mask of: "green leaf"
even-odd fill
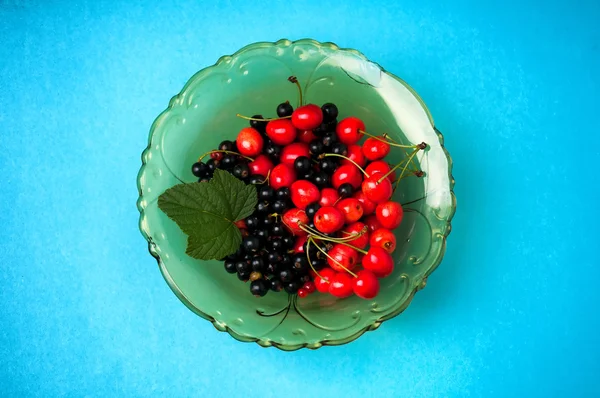
[[[158,199],[158,206],[168,217],[175,221],[188,238],[186,253],[192,257],[204,260],[219,259],[235,252],[241,244],[242,238],[239,229],[235,226],[234,222],[245,218],[254,212],[257,202],[256,188],[252,185],[247,185],[227,172],[220,170],[216,170],[212,179],[206,183],[190,183],[180,184],[166,190]]]

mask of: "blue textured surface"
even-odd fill
[[[156,2],[154,7],[137,1],[117,6],[80,2],[0,0],[0,226],[0,397],[226,396],[269,397],[344,396],[348,397],[599,396],[600,350],[598,192],[600,68],[600,4],[596,1],[506,1],[500,6],[491,1],[406,1],[375,7],[363,1],[325,2]],[[445,261],[405,313],[347,346],[289,353],[236,342],[187,310],[167,288],[138,230],[135,179],[151,123],[194,72],[252,41],[310,37],[358,49],[410,83],[425,99],[455,161],[456,192],[459,205]]]

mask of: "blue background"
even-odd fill
[[[366,1],[254,2],[132,1],[120,5],[91,1],[72,2],[0,0],[0,397],[216,396],[277,397],[337,396],[354,397],[599,396],[600,339],[598,226],[600,138],[599,108],[600,77],[600,4],[596,1],[488,1],[402,1],[377,4]],[[309,37],[358,49],[410,83],[426,101],[455,161],[456,192],[459,205],[445,260],[406,312],[348,346],[290,353],[237,342],[186,310],[166,286],[138,230],[136,175],[151,123],[193,73],[250,42]]]

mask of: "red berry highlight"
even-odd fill
[[[238,135],[236,141],[238,151],[241,155],[252,157],[257,155],[261,153],[263,147],[264,141],[260,133],[255,129],[250,127],[246,127],[241,130]]]
[[[274,167],[272,162],[268,156],[261,154],[256,157],[255,160],[249,163],[250,175],[260,175],[266,177],[273,168]]]
[[[286,164],[280,163],[272,169],[269,180],[270,185],[275,189],[278,189],[284,187],[290,187],[296,179],[296,174],[294,168]]]
[[[340,243],[334,245],[328,253],[329,257],[327,259],[328,263],[333,270],[340,272],[346,272],[347,270],[351,271],[357,265],[358,261],[358,252],[354,249]]]
[[[319,209],[316,213],[314,217],[314,222],[316,229],[323,233],[329,234],[337,231],[341,229],[344,224],[344,216],[341,211],[340,211],[334,207],[328,206]]]
[[[293,183],[290,188],[292,201],[296,207],[303,210],[310,204],[318,201],[320,196],[320,192],[316,185],[311,182],[304,180],[298,180]]]
[[[311,130],[317,127],[322,123],[323,119],[323,115],[322,111],[320,107],[314,104],[306,104],[308,105],[301,106],[293,111],[291,121],[296,128],[302,130]]]
[[[380,139],[370,137],[365,140],[363,144],[362,151],[364,155],[368,160],[372,161],[381,159],[388,155],[390,151],[390,145],[386,142],[382,141],[383,137]]]
[[[387,229],[392,230],[396,228],[400,225],[403,218],[403,211],[402,207],[399,203],[391,201],[381,203],[377,206],[376,213],[377,219],[382,226]]]
[[[396,238],[392,231],[385,228],[381,228],[371,233],[369,242],[372,247],[380,247],[387,251],[390,254],[395,250],[396,246]]]
[[[357,199],[353,198],[348,198],[340,200],[340,201],[334,206],[344,214],[345,222],[348,224],[358,221],[363,215],[363,211],[362,204]]]
[[[295,140],[296,136],[296,129],[290,120],[286,119],[278,119],[267,122],[266,131],[267,135],[276,145],[289,145]]]
[[[379,291],[380,287],[379,281],[374,273],[368,270],[360,270],[357,274],[353,281],[353,291],[358,297],[369,300],[377,296]]]
[[[293,167],[295,161],[297,157],[304,156],[310,158],[309,148],[307,144],[297,142],[283,147],[280,158],[280,162],[287,164]]]
[[[362,260],[362,264],[364,268],[373,272],[376,276],[381,278],[389,276],[393,272],[394,266],[393,260],[390,254],[381,247],[371,247],[365,255]]]
[[[349,145],[355,144],[361,139],[363,135],[360,131],[365,131],[365,124],[359,118],[353,117],[349,117],[342,120],[337,124],[336,129],[336,133],[340,142]]]
[[[307,224],[309,221],[308,217],[304,211],[298,208],[294,208],[286,211],[283,215],[282,219],[283,223],[292,233],[292,234],[302,236],[308,234],[303,230],[301,229],[299,224]]]
[[[329,285],[329,293],[338,298],[345,298],[351,296],[353,293],[353,279],[350,275],[346,273],[338,272],[332,279]]]

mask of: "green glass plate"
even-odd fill
[[[281,40],[275,43],[256,43],[243,48],[233,55],[221,57],[216,64],[195,74],[179,94],[172,98],[167,109],[156,119],[151,129],[148,146],[142,155],[143,164],[138,175],[140,230],[148,241],[150,253],[156,258],[163,276],[178,298],[195,313],[208,320],[220,331],[226,331],[238,340],[288,350],[344,344],[380,326],[382,322],[399,314],[407,307],[416,291],[424,287],[428,276],[441,262],[456,205],[453,192],[452,161],[443,146],[443,140],[423,102],[407,84],[354,50],[338,48],[335,44],[305,40],[295,41]],[[340,108],[340,118],[352,115],[362,119],[370,132],[380,134],[387,132],[393,139],[405,144],[428,143],[428,149],[419,153],[418,162],[425,174],[423,178],[410,177],[403,180],[394,198],[404,205],[405,217],[397,232],[398,247],[394,255],[396,265],[394,273],[381,281],[381,292],[372,302],[356,298],[340,299],[317,293],[300,300],[284,293],[270,293],[262,298],[255,298],[249,292],[248,286],[224,271],[222,263],[215,261],[198,261],[185,255],[186,237],[170,219],[157,208],[157,198],[166,189],[181,182],[193,182],[190,166],[200,154],[215,148],[223,139],[233,139],[246,122],[234,114],[274,116],[276,105],[288,99],[293,105],[298,102],[296,87],[286,79],[292,75],[297,76],[303,87],[306,101],[318,104],[333,102]],[[398,161],[406,156],[399,148],[392,150],[390,162]]]

